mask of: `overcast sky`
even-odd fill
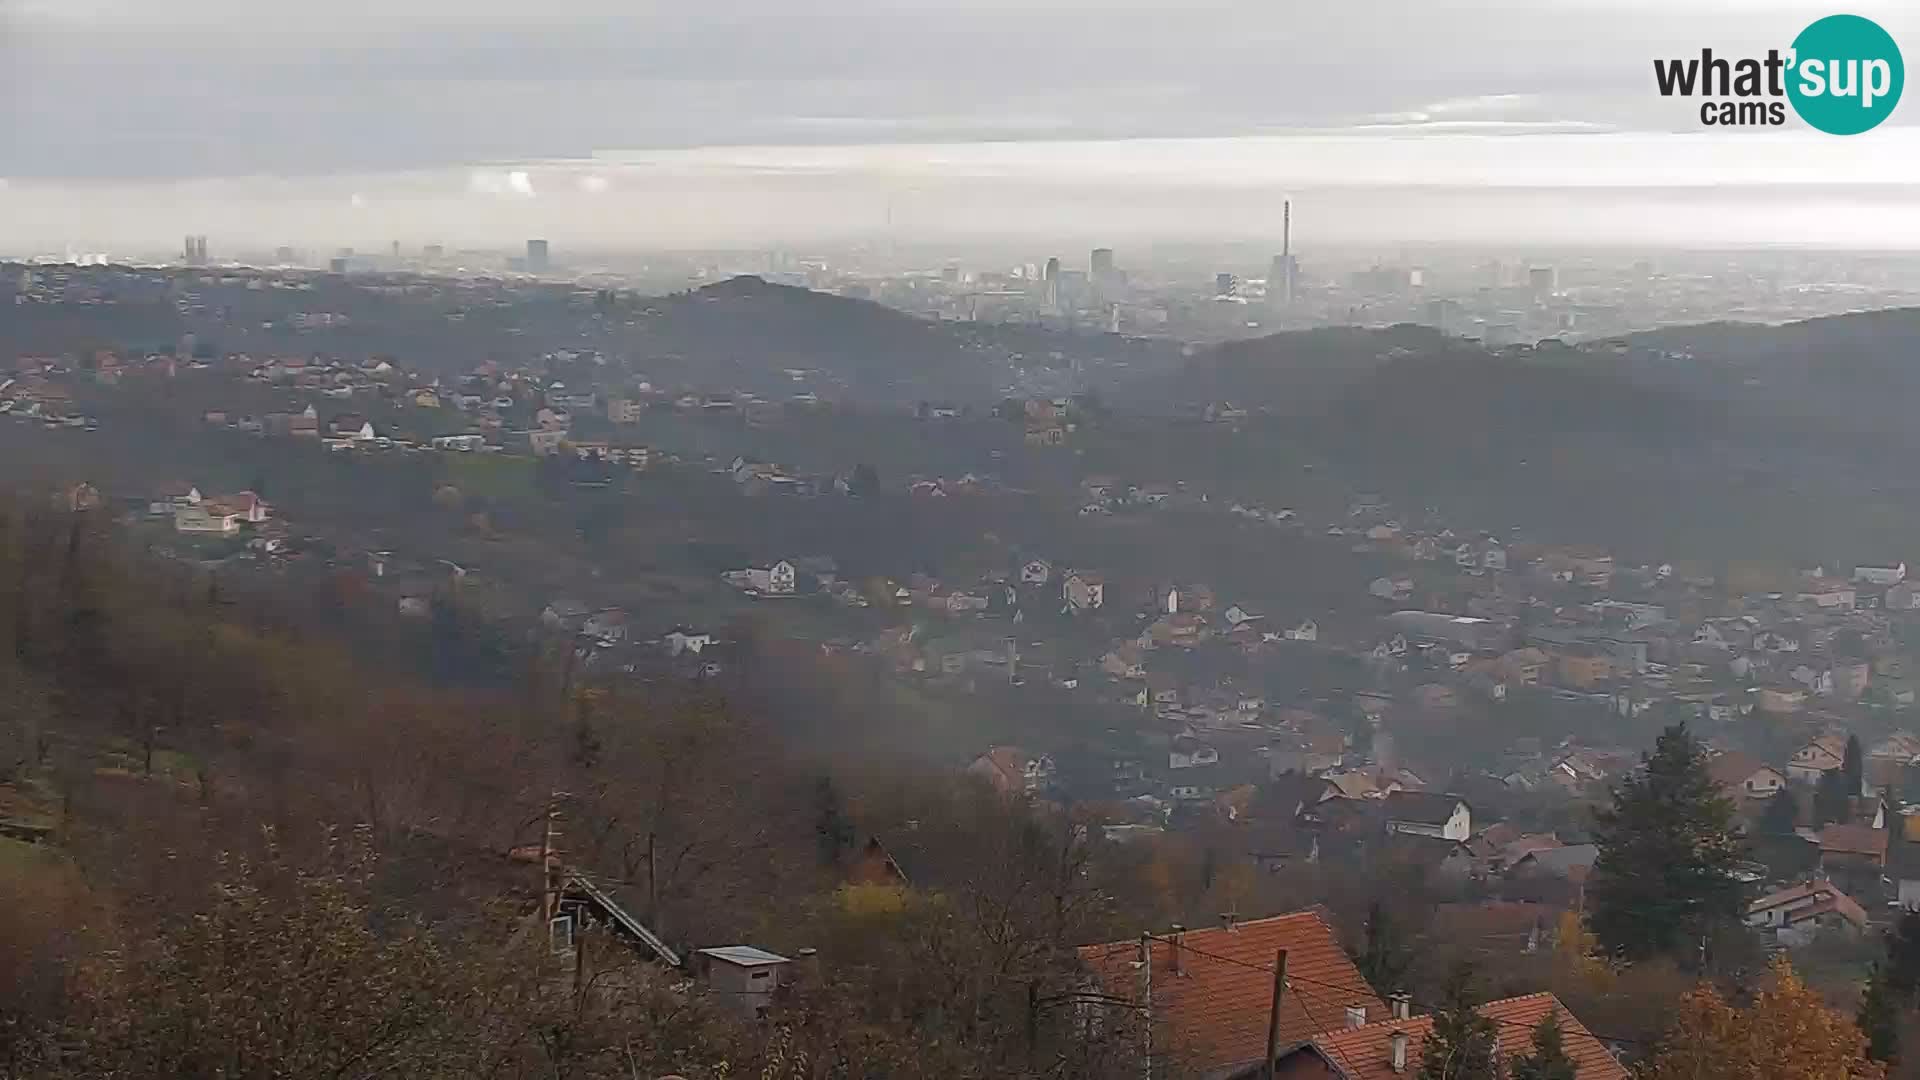
[[[1786,217],[1826,232],[1803,240],[1840,243],[1860,229],[1892,243],[1864,212],[1793,213],[1869,197],[1902,205],[1920,150],[1920,114],[1908,104],[1870,135],[1844,140],[1796,129],[1735,135],[1701,130],[1693,106],[1653,92],[1651,59],[1714,50],[1738,57],[1785,45],[1828,6],[1747,0],[1542,0],[1466,4],[1435,0],[1342,0],[1337,4],[952,0],[709,0],[699,3],[592,0],[0,0],[0,251],[54,243],[106,246],[200,231],[242,240],[501,242],[533,230],[585,244],[739,242],[842,234],[893,219],[897,229],[1231,235],[1279,191],[1355,211],[1364,221],[1318,216],[1325,238],[1363,241],[1427,224],[1439,241],[1546,228],[1545,240],[1577,240],[1589,227],[1564,218],[1621,196],[1593,194],[1534,217],[1503,215],[1494,188],[1679,188],[1644,200],[1652,230],[1679,243],[1788,240]],[[1915,5],[1863,0],[1848,9],[1877,18],[1901,42],[1920,42]],[[1723,184],[1754,220],[1659,211]],[[1404,188],[1462,188],[1486,197],[1435,202]]]

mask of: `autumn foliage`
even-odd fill
[[[1644,1080],[1882,1080],[1884,1068],[1867,1058],[1867,1040],[1851,1019],[1829,1008],[1818,994],[1804,984],[1784,959],[1774,963],[1767,985],[1745,1009],[1730,1003],[1714,988],[1704,985],[1682,996],[1674,1023],[1658,1052],[1638,1074]]]

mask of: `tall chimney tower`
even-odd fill
[[[1297,264],[1291,253],[1291,200],[1283,200],[1283,252],[1273,259],[1268,278],[1268,302],[1281,305],[1291,305],[1294,300],[1298,281]]]

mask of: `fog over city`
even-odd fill
[[[1867,139],[1832,139],[1798,126],[1730,132],[1700,127],[1693,103],[1657,94],[1650,61],[1709,48],[1732,57],[1783,47],[1826,8],[1800,3],[1394,5],[1375,0],[1335,7],[1173,3],[805,4],[444,3],[439,0],[330,4],[16,0],[0,6],[0,247],[12,252],[170,248],[189,230],[233,243],[509,245],[537,233],[578,250],[828,242],[869,237],[1262,240],[1277,237],[1282,198],[1301,202],[1300,239],[1323,247],[1504,244],[1903,247],[1920,231],[1920,210],[1907,183],[1920,151],[1909,109]],[[1897,37],[1920,22],[1899,4],[1856,5]]]

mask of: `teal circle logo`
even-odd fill
[[[1787,94],[1796,112],[1807,124],[1828,134],[1847,135],[1860,134],[1879,125],[1896,107],[1904,85],[1904,66],[1897,43],[1876,22],[1856,15],[1842,14],[1822,18],[1805,28],[1794,41]]]

